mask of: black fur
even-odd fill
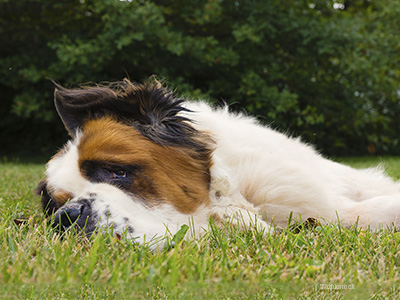
[[[46,181],[41,181],[38,186],[35,190],[35,193],[40,196],[41,196],[41,202],[42,208],[46,216],[50,216],[59,208],[55,201],[53,201],[49,194],[48,194]]]
[[[157,143],[164,146],[172,146],[187,147],[202,153],[210,152],[205,143],[200,141],[201,134],[191,126],[191,120],[178,114],[189,110],[181,106],[185,99],[175,98],[172,92],[153,80],[143,84],[137,84],[125,79],[124,81],[115,83],[107,87],[94,87],[78,89],[68,89],[56,84],[55,103],[58,113],[71,136],[76,135],[76,130],[83,126],[88,120],[102,117],[106,115],[113,116],[118,120],[133,126],[144,136]]]

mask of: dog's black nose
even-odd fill
[[[53,226],[58,229],[63,231],[69,229],[73,224],[76,229],[83,230],[87,224],[88,219],[90,214],[90,210],[91,210],[89,202],[85,200],[80,200],[73,203],[69,203],[59,209],[54,216],[53,221]]]

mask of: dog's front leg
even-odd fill
[[[260,210],[251,203],[245,199],[241,193],[235,180],[231,174],[230,170],[226,169],[220,161],[214,157],[213,164],[211,169],[210,196],[211,206],[210,215],[218,221],[229,221],[242,227],[247,228],[255,225],[259,230],[263,230],[266,232],[273,232],[273,228],[264,221],[260,214]]]

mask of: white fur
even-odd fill
[[[233,211],[249,210],[253,215],[279,226],[286,226],[290,212],[298,219],[304,220],[310,217],[319,218],[323,221],[333,222],[340,221],[342,225],[350,225],[358,221],[358,226],[377,228],[394,224],[398,226],[400,215],[400,187],[379,168],[359,170],[325,159],[311,147],[303,143],[297,138],[292,138],[259,124],[253,119],[241,114],[230,114],[227,108],[212,110],[205,102],[188,103],[188,107],[195,113],[190,113],[190,118],[194,120],[195,127],[199,130],[211,133],[216,143],[216,148],[213,154],[213,165],[211,171],[212,180],[211,185],[212,214],[222,215],[225,209],[230,215]],[[215,195],[216,191],[223,201],[219,201]]]
[[[80,134],[78,133],[74,141],[69,141],[65,146],[62,155],[54,157],[47,165],[46,171],[47,181],[47,187],[54,191],[59,190],[65,191],[75,195],[79,195],[87,186],[92,184],[85,179],[82,175],[79,170],[78,163],[79,156],[77,146],[79,143],[80,138]]]

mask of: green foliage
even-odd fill
[[[53,79],[68,86],[78,83],[112,81],[128,76],[135,81],[142,81],[154,74],[164,79],[181,94],[202,97],[218,102],[223,100],[234,104],[233,108],[245,108],[266,122],[314,143],[328,154],[383,153],[399,153],[399,90],[400,30],[398,2],[389,0],[373,1],[304,0],[288,1],[269,0],[265,1],[242,0],[238,1],[205,0],[199,1],[169,0],[165,1],[74,0],[24,0],[14,1],[0,0],[0,39],[3,46],[0,50],[0,91],[2,95],[0,113],[0,127],[6,128],[24,120],[38,120],[60,131],[52,103],[52,86],[48,79]]]

